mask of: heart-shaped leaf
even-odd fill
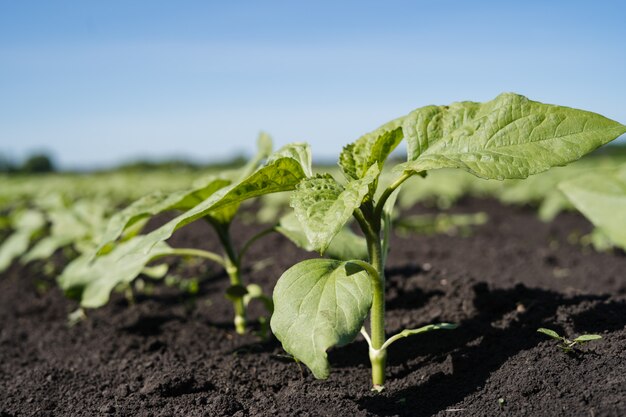
[[[344,345],[353,341],[361,328],[372,304],[372,289],[369,275],[353,263],[326,259],[313,259],[298,263],[286,271],[279,279],[274,291],[274,313],[271,320],[272,331],[281,342],[284,349],[310,368],[316,378],[327,378],[330,370],[326,351],[331,347]]]

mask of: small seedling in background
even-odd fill
[[[537,332],[544,334],[562,343],[557,346],[561,349],[566,353],[569,353],[573,351],[575,346],[581,344],[591,341],[603,338],[599,335],[593,334],[586,334],[579,336],[575,339],[571,340],[559,335],[558,333],[550,329],[543,328],[539,328]]]
[[[221,172],[200,180],[191,188],[172,193],[156,192],[143,197],[112,216],[109,220],[96,249],[76,259],[65,268],[58,281],[67,295],[79,299],[82,308],[97,308],[107,304],[112,290],[120,285],[128,286],[142,273],[152,278],[162,278],[167,272],[167,265],[163,264],[150,267],[146,266],[166,256],[192,257],[205,259],[216,263],[224,269],[228,276],[231,284],[225,295],[233,303],[235,331],[240,334],[245,333],[247,328],[246,307],[251,298],[260,298],[271,315],[272,309],[271,299],[261,293],[260,287],[246,284],[242,275],[242,260],[253,243],[276,230],[273,226],[257,233],[240,246],[234,244],[230,231],[233,220],[240,211],[241,204],[253,198],[280,192],[292,191],[301,180],[312,175],[310,150],[308,144],[296,143],[287,145],[275,152],[271,152],[272,144],[269,136],[262,134],[259,139],[257,155],[243,167],[233,171]],[[173,248],[165,242],[177,230],[198,220],[205,220],[215,232],[221,245],[222,254],[194,247],[184,248]],[[150,218],[158,214],[173,211],[181,214],[145,235],[140,233]],[[197,283],[191,285],[181,289],[188,292],[197,292]],[[262,330],[267,327],[263,322]]]

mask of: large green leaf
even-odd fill
[[[112,244],[120,237],[125,230],[141,220],[165,211],[174,210],[187,211],[206,200],[217,191],[229,185],[238,178],[242,181],[256,169],[263,159],[267,158],[271,154],[272,144],[271,137],[262,131],[257,141],[257,154],[242,168],[232,172],[224,172],[217,176],[212,175],[196,182],[191,188],[172,193],[166,193],[159,191],[150,194],[136,201],[124,209],[118,212],[110,219],[98,250],[100,254],[112,249]],[[224,209],[218,213],[214,213],[216,218],[223,223],[230,221],[237,211],[238,206],[232,205],[228,211]]]
[[[305,165],[310,160],[308,144],[290,144],[277,152],[281,155],[289,154],[287,156],[271,157],[265,165],[240,182],[221,189],[214,193],[206,199],[147,235],[143,245],[136,249],[146,252],[151,250],[152,246],[169,238],[175,230],[205,216],[219,216],[223,219],[233,208],[245,200],[271,193],[293,190],[300,181],[304,179],[311,168]],[[302,156],[299,160],[294,158]]]
[[[444,106],[427,106],[414,111],[402,119],[402,129],[408,145],[408,162],[397,167],[397,170],[420,172],[435,169],[450,167],[461,168],[480,177],[496,179],[523,178],[555,166],[561,166],[573,161],[626,132],[626,126],[594,113],[565,107],[540,103],[512,93],[505,93],[486,103],[462,102]]]
[[[559,187],[576,208],[580,211],[617,246],[626,249],[626,168],[615,170],[606,170],[591,172],[561,183]]]
[[[91,254],[87,254],[77,259],[64,270],[59,280],[60,285],[69,293],[74,294],[78,293],[82,306],[93,308],[104,305],[108,300],[111,292],[117,285],[131,282],[143,270],[147,263],[159,257],[174,253],[164,241],[177,229],[197,219],[215,214],[222,215],[246,199],[274,192],[291,190],[304,178],[307,167],[302,166],[301,161],[289,156],[275,158],[240,182],[220,189],[187,211],[150,233],[133,237],[128,240],[117,243],[110,252],[95,257]],[[292,154],[305,156],[308,152],[308,145],[295,144],[288,147],[302,148]]]
[[[112,244],[120,237],[125,230],[143,219],[148,218],[165,211],[174,210],[187,210],[202,202],[218,190],[227,186],[232,182],[228,179],[217,177],[211,177],[202,185],[197,186],[190,189],[171,193],[165,193],[158,191],[150,194],[134,202],[130,205],[112,216],[108,223],[101,242],[98,248],[98,253],[104,253],[112,248]]]
[[[325,253],[326,256],[334,259],[345,260],[357,259],[366,260],[368,256],[367,247],[365,238],[356,234],[346,225],[338,232],[332,240]],[[289,239],[297,246],[305,250],[310,251],[316,250],[307,237],[300,222],[293,211],[281,218],[279,223],[276,227],[277,231],[285,236]]]
[[[329,365],[326,351],[331,347],[344,345],[353,341],[362,326],[371,306],[372,300],[372,290],[369,275],[352,263],[326,259],[312,259],[297,264],[285,272],[279,279],[275,288],[273,297],[275,309],[271,321],[272,331],[281,342],[284,349],[310,368],[316,378],[327,378],[329,374]]]
[[[98,248],[98,252],[103,252],[105,247],[110,249],[112,244],[120,237],[125,229],[145,218],[150,217],[170,208],[172,205],[180,201],[187,194],[186,191],[171,193],[166,193],[157,191],[143,197],[121,210],[115,213],[111,218],[108,223],[101,242]]]
[[[110,298],[110,294],[115,287],[121,284],[127,284],[133,281],[142,271],[149,262],[158,258],[172,253],[172,249],[165,242],[160,242],[147,252],[143,252],[139,249],[146,247],[146,235],[141,235],[117,244],[111,252],[94,258],[89,254],[85,254],[77,258],[69,264],[58,278],[59,285],[67,294],[79,299],[82,307],[89,308],[97,308],[106,304]]]
[[[352,180],[344,186],[340,184],[328,174],[308,178],[299,184],[291,199],[291,203],[306,235],[313,248],[323,253],[328,247],[334,237],[344,226],[368,194],[370,184],[377,179],[379,172],[377,164],[373,164],[362,179]]]

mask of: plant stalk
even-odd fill
[[[247,322],[246,319],[246,312],[243,297],[239,297],[232,300],[235,315],[234,322],[235,329],[238,334],[245,334]],[[232,286],[241,286],[242,284],[239,266],[234,264],[228,259],[226,267],[226,271],[229,277]]]
[[[216,230],[219,238],[226,253],[225,269],[230,279],[231,286],[242,286],[241,274],[241,270],[239,262],[239,258],[236,253],[228,232],[228,226],[218,224],[214,224]],[[243,297],[238,297],[232,300],[235,315],[234,320],[235,331],[239,334],[245,334],[247,324],[245,307]]]
[[[191,248],[176,248],[171,250],[169,254],[180,256],[184,256],[199,257],[210,260],[217,263],[222,266],[225,266],[224,258],[217,254],[212,252],[199,249]]]
[[[385,381],[385,371],[387,354],[386,350],[383,346],[385,342],[385,296],[384,292],[385,288],[384,261],[379,233],[375,235],[367,234],[368,251],[371,264],[378,273],[378,277],[373,282],[373,299],[370,314],[370,325],[371,345],[369,354],[372,368],[372,381],[374,389],[379,390],[383,388]],[[374,228],[375,231],[380,228]]]

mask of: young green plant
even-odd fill
[[[450,323],[432,324],[416,329],[407,329],[387,338],[385,326],[385,267],[391,235],[391,215],[397,190],[409,177],[426,175],[426,171],[444,168],[460,168],[482,178],[492,179],[523,178],[575,160],[626,132],[626,126],[594,113],[532,101],[522,96],[507,93],[485,103],[462,102],[444,106],[426,106],[392,121],[345,147],[338,161],[346,181],[340,182],[327,173],[302,180],[292,196],[291,204],[311,245],[322,254],[350,218],[354,217],[367,242],[368,260],[311,259],[294,265],[281,276],[275,288],[273,297],[275,308],[271,321],[271,328],[287,352],[307,365],[317,378],[327,378],[330,372],[326,351],[331,347],[348,344],[361,332],[369,345],[373,387],[378,390],[384,388],[387,348],[398,339],[437,329],[452,329],[456,326]],[[385,161],[404,138],[407,146],[407,161],[392,168],[397,176],[386,186],[380,187],[379,177]],[[363,326],[369,314],[369,333]]]
[[[579,336],[572,340],[566,338],[560,335],[553,330],[545,328],[538,328],[537,332],[544,334],[560,342],[558,346],[564,353],[569,353],[573,351],[576,345],[578,345],[592,341],[601,339],[602,337],[596,334],[584,334]]]
[[[137,201],[111,218],[96,252],[79,257],[67,267],[59,278],[60,285],[67,293],[80,299],[81,306],[87,308],[100,307],[108,302],[111,291],[119,285],[128,285],[141,273],[149,273],[148,264],[166,256],[190,256],[204,258],[217,263],[224,267],[231,281],[226,296],[233,302],[235,330],[240,334],[246,331],[246,305],[253,298],[260,298],[271,311],[271,300],[260,293],[258,286],[244,284],[241,274],[242,259],[252,243],[275,229],[269,228],[255,235],[238,250],[233,244],[229,230],[242,202],[252,198],[272,193],[290,191],[304,178],[311,175],[311,161],[309,147],[305,144],[293,144],[285,146],[271,155],[271,142],[267,136],[261,136],[259,143],[259,153],[246,167],[233,173],[221,173],[204,180],[191,189],[175,193],[157,193],[149,195]],[[216,232],[223,250],[221,254],[195,248],[172,248],[165,241],[178,229],[200,219],[207,221]],[[147,220],[156,214],[173,210],[183,213],[148,234],[138,234]],[[167,269],[157,268],[158,275],[163,275]],[[259,166],[260,162],[266,159],[265,163]]]

